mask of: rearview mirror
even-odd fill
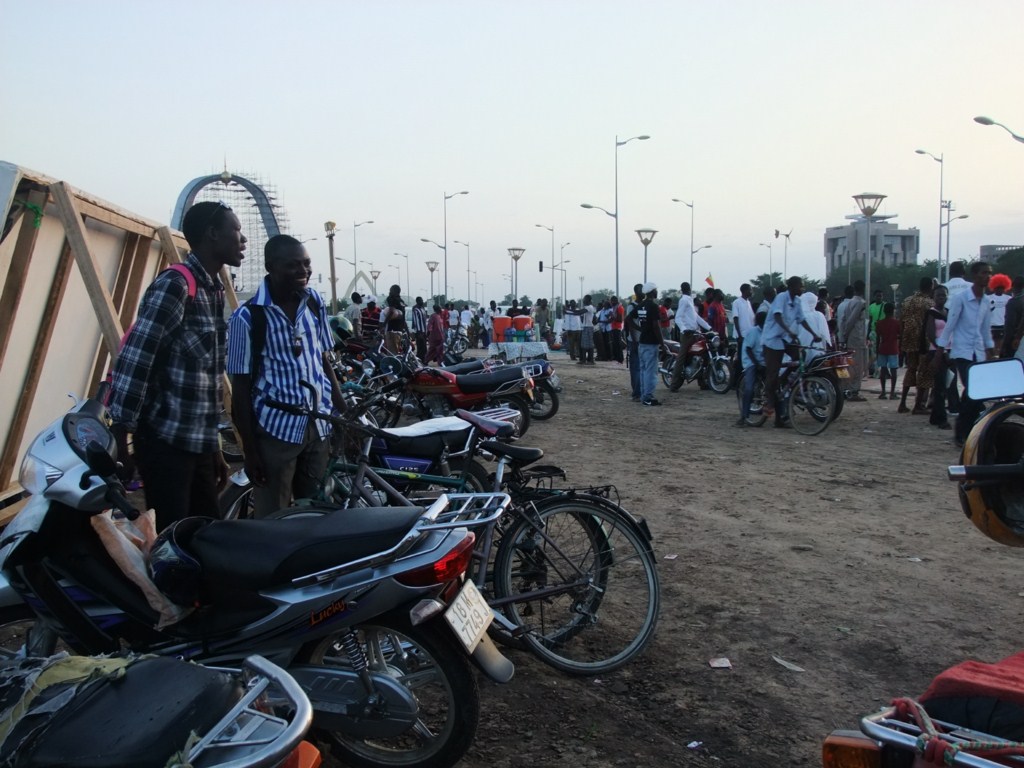
[[[1009,358],[976,363],[968,369],[967,382],[967,394],[973,400],[988,400],[1017,397],[1024,394],[1024,361],[1017,358]]]

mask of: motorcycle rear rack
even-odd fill
[[[896,718],[896,709],[891,707],[877,713],[863,717],[860,724],[861,730],[865,735],[882,743],[918,755],[918,740],[922,732],[916,724]],[[933,719],[933,723],[946,731],[938,736],[950,744],[965,744],[973,742],[1001,742],[1006,740],[977,731],[965,728],[953,723]],[[955,754],[952,765],[970,768],[1006,768],[1007,764],[1024,766],[1024,756],[1001,756],[998,762],[973,754],[962,752]]]

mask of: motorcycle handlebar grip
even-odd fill
[[[949,480],[960,481],[1011,478],[1019,479],[1024,478],[1024,464],[1020,463],[1015,464],[975,465],[953,465],[948,467],[947,473]]]
[[[120,489],[114,486],[108,486],[106,494],[106,499],[128,519],[132,522],[139,517],[140,513],[137,509],[133,507],[124,494]]]
[[[300,406],[285,403],[271,399],[268,399],[266,402],[270,407],[297,415],[307,415],[307,410]]]

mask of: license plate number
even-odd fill
[[[838,378],[842,378],[844,379],[849,378],[850,375],[848,370],[844,368],[840,368],[842,369],[837,369],[836,373]]]
[[[444,614],[446,620],[467,651],[472,653],[493,619],[493,612],[473,582],[467,581],[459,593]]]

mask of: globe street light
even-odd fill
[[[985,116],[979,116],[974,118],[974,121],[982,125],[989,126],[995,125],[1002,128],[1010,134],[1013,139],[1020,143],[1024,143],[1024,137],[1015,133],[1005,125]]]
[[[944,155],[940,154],[937,158],[934,154],[922,149],[916,149],[915,153],[930,157],[940,165],[939,227],[937,259],[937,276],[941,281],[942,275],[942,237],[944,197],[943,187],[944,167]]]
[[[336,228],[336,223],[332,221],[327,221],[324,225],[325,232],[329,245],[329,261],[331,288],[331,309],[332,315],[336,310],[337,303],[336,288],[336,284],[337,280],[334,262],[335,258],[334,253],[334,239]]]
[[[448,287],[447,262],[447,201],[452,198],[461,195],[469,195],[468,191],[464,190],[459,192],[451,194],[443,193],[444,225],[444,270],[445,292],[446,298]]]
[[[892,290],[893,294],[893,303],[895,307],[897,298],[897,291],[899,287],[899,283],[894,283],[889,285]]]
[[[375,269],[370,269],[370,275],[373,281],[373,291],[375,298],[377,294],[377,281],[382,271]]]
[[[691,226],[690,249],[690,268],[689,281],[692,288],[693,283],[693,256],[696,252],[693,247],[694,245],[694,201],[689,202],[676,198],[672,198],[672,202],[682,203],[691,209]]]
[[[852,196],[867,222],[867,251],[865,263],[865,297],[872,296],[870,278],[874,249],[872,249],[871,232],[871,224],[875,215],[886,195],[871,193],[863,193]]]
[[[354,222],[353,227],[353,253],[354,275],[354,280],[357,280],[358,276],[358,260],[356,248],[356,231],[358,227],[368,224],[373,224],[374,220],[368,220],[357,223]],[[375,289],[373,293],[377,293]]]
[[[427,267],[430,272],[430,276],[431,282],[430,281],[431,302],[432,304],[436,303],[434,293],[434,274],[440,263],[436,261],[425,261]]]
[[[658,230],[648,229],[638,229],[636,231],[644,247],[644,270],[643,274],[644,282],[647,283],[647,263],[648,265],[647,250],[649,246]]]
[[[518,299],[518,261],[526,250],[523,248],[512,247],[507,249],[513,263],[511,271],[514,276],[513,289],[513,298]]]
[[[411,303],[412,297],[410,286],[409,255],[404,253],[394,252],[392,254],[404,257],[406,261],[406,289],[407,296]]]
[[[421,238],[421,242],[430,243],[443,250],[445,254],[445,263],[447,260],[447,253],[446,246],[438,243],[432,240],[425,238]],[[434,262],[435,266],[431,271],[432,273],[437,267],[438,262]],[[445,287],[444,295],[447,300],[447,287]]]
[[[454,243],[464,245],[467,249],[467,302],[471,299],[472,295],[470,279],[470,247],[469,243],[457,240],[453,240]]]

